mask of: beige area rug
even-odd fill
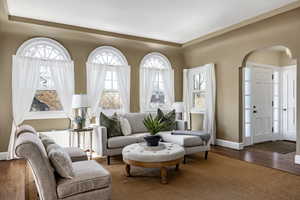
[[[197,154],[188,159],[187,165],[182,164],[178,173],[173,168],[169,169],[169,183],[166,185],[160,184],[159,169],[132,168],[132,174],[137,177],[124,177],[124,166],[120,158],[113,159],[111,165],[107,166],[104,161],[100,162],[112,173],[113,185],[113,189],[112,200],[296,200],[300,199],[300,176],[290,174],[280,171],[264,167],[238,160],[226,157],[210,152],[208,160],[204,160],[202,154]]]

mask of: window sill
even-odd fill
[[[29,120],[46,119],[55,119],[68,118],[66,114],[64,112],[60,111],[45,111],[43,112],[30,112],[26,115],[25,120]]]
[[[205,114],[205,110],[193,110],[189,113],[194,114]]]

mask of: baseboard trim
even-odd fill
[[[243,143],[239,143],[226,140],[221,139],[217,139],[216,142],[217,145],[233,149],[238,150],[244,149],[243,148]]]
[[[8,160],[8,152],[0,152],[0,160]]]
[[[295,161],[294,159],[295,164],[300,164],[300,155],[295,155]]]

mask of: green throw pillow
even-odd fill
[[[120,122],[116,113],[113,114],[112,117],[109,117],[105,115],[105,114],[101,112],[100,117],[100,125],[106,127],[107,131],[108,138],[119,136],[123,136],[121,129],[121,127]]]
[[[162,110],[158,108],[157,113],[157,118],[162,120],[164,122],[168,124],[167,128],[163,131],[171,131],[176,129],[176,115],[175,110],[172,110],[171,112],[164,114]]]

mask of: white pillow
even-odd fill
[[[120,120],[121,130],[124,136],[127,136],[132,134],[132,131],[131,126],[128,120],[128,119],[125,118],[121,116],[120,115],[119,122]]]

